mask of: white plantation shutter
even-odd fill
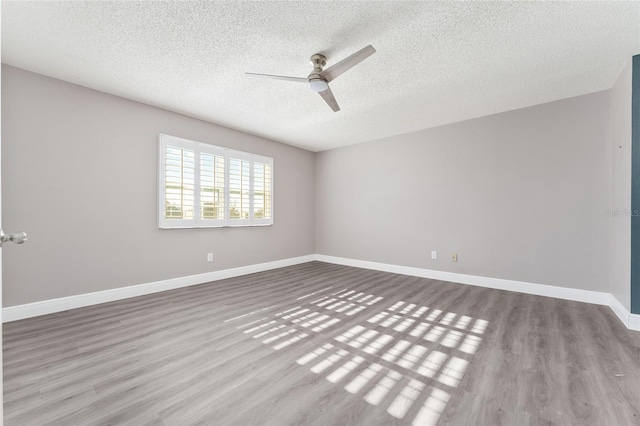
[[[244,152],[236,151],[166,135],[160,135],[159,228],[172,228],[269,225],[273,224],[273,159]]]
[[[254,222],[259,223],[271,223],[272,217],[272,163],[256,161],[253,164],[253,214]]]
[[[249,222],[250,204],[250,162],[231,156],[228,162],[229,198],[229,223],[235,225],[245,224]]]
[[[159,222],[161,228],[186,227],[196,226],[196,176],[195,147],[191,144],[181,140],[174,140],[169,144],[161,135],[160,154],[160,189]]]
[[[273,187],[273,162],[271,158],[235,151],[229,151],[228,158],[228,176],[229,184],[228,211],[229,217],[227,222],[229,226],[256,225],[268,225],[273,223],[272,193]]]
[[[195,168],[194,151],[175,147],[166,147],[165,154],[165,190],[166,194],[165,207],[165,219],[194,219],[194,180]]]
[[[210,225],[224,225],[225,213],[225,160],[224,155],[217,155],[213,153],[205,152],[200,152],[200,217],[203,222],[207,222]]]

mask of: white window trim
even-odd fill
[[[274,178],[273,158],[217,146],[164,134],[160,134],[159,141],[159,151],[158,162],[159,166],[158,185],[158,228],[165,229],[205,228],[224,227],[269,226],[274,224],[274,198],[273,194]],[[165,204],[166,200],[165,187],[165,178],[166,174],[165,155],[167,146],[191,150],[194,152],[195,169],[194,178],[194,219],[165,219]],[[225,167],[225,175],[224,180],[225,184],[224,193],[225,202],[224,209],[224,219],[200,219],[201,210],[200,203],[200,157],[203,152],[224,157]],[[229,184],[229,158],[232,158],[250,162],[250,194],[249,219],[229,219],[229,201],[230,197]],[[253,218],[254,210],[254,162],[268,164],[271,169],[271,214],[270,218]]]

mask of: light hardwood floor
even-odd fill
[[[4,404],[6,425],[192,425],[335,425],[500,425],[556,424],[595,425],[640,425],[640,333],[628,331],[606,307],[314,262],[306,264],[5,324],[4,329]]]

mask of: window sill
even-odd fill
[[[224,225],[202,226],[187,226],[165,227],[158,227],[158,229],[163,230],[170,230],[191,229],[209,229],[232,228],[246,228],[265,227],[269,227],[274,225],[272,224],[243,224],[241,225]]]

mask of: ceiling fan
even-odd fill
[[[369,45],[331,66],[325,70],[322,69],[326,64],[326,57],[321,54],[315,54],[310,57],[311,64],[314,68],[307,78],[251,73],[244,74],[260,77],[277,79],[303,83],[308,83],[308,87],[319,94],[332,109],[336,113],[340,108],[328,84],[330,82],[362,61],[376,52],[373,46]]]

